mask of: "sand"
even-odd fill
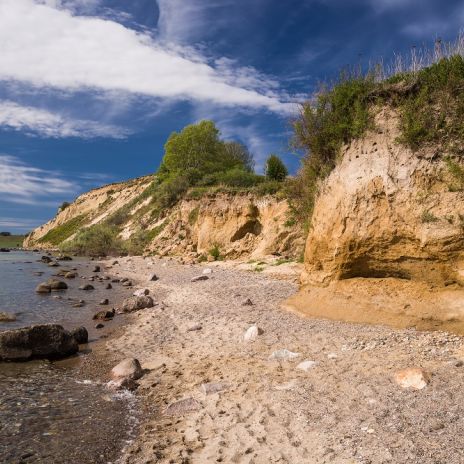
[[[282,308],[282,303],[297,292],[298,267],[289,265],[274,272],[251,272],[245,267],[226,263],[189,266],[155,258],[125,258],[106,272],[121,277],[130,277],[141,288],[148,288],[158,303],[155,307],[134,313],[120,334],[106,341],[106,349],[113,360],[136,357],[147,371],[136,392],[142,403],[142,423],[137,437],[119,461],[128,464],[155,463],[338,463],[342,464],[413,463],[463,463],[464,459],[461,434],[464,429],[464,395],[463,338],[443,332],[429,332],[306,318]],[[409,367],[421,367],[431,374],[430,384],[422,390],[404,390],[394,381],[395,371]],[[299,355],[287,360],[270,360],[271,353],[285,349]],[[244,342],[244,334],[253,324],[262,329],[254,341]],[[213,269],[208,280],[191,282],[192,278],[201,274],[206,267]],[[159,275],[159,281],[148,282],[152,273]],[[303,365],[306,369],[296,368],[303,361],[315,361]],[[243,305],[248,298],[253,305]]]

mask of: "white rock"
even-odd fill
[[[430,380],[430,375],[424,370],[420,368],[408,368],[396,372],[394,376],[396,383],[402,388],[407,389],[411,388],[412,389],[420,390],[426,387]]]
[[[139,361],[134,358],[129,358],[122,361],[111,370],[111,375],[114,380],[126,379],[136,380],[143,376],[143,371]]]
[[[149,289],[139,289],[135,291],[134,290],[133,296],[142,296],[149,295],[150,292]]]
[[[296,366],[296,369],[299,369],[304,371],[307,372],[316,366],[317,366],[318,363],[316,361],[308,360],[307,360],[300,363]]]
[[[298,353],[292,352],[286,349],[282,349],[280,350],[275,351],[269,356],[269,360],[289,360],[294,359],[300,356],[300,353]]]
[[[212,269],[208,268],[205,268],[202,273],[205,275],[210,274],[214,273],[213,272]]]
[[[335,353],[329,353],[327,356],[328,359],[337,359],[338,357],[339,356]]]
[[[252,341],[256,340],[257,337],[263,333],[263,332],[258,326],[254,325],[253,325],[248,328],[243,337],[246,342]]]

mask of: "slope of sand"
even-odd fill
[[[296,273],[290,266],[286,281],[282,272],[275,277],[268,273],[243,271],[229,266],[187,266],[152,258],[126,258],[107,272],[131,278],[150,290],[159,304],[154,308],[134,313],[122,335],[107,341],[106,349],[116,360],[135,356],[148,371],[141,380],[137,394],[141,399],[144,417],[137,440],[129,446],[120,462],[130,464],[155,463],[334,463],[338,464],[417,463],[463,463],[464,459],[461,434],[464,429],[464,368],[461,363],[463,338],[441,332],[426,332],[303,318],[280,308],[281,302],[297,292]],[[419,391],[402,390],[393,380],[394,372],[405,367],[422,367],[432,374],[430,385]],[[271,353],[281,348],[301,354],[291,361],[268,360]],[[254,342],[243,342],[243,334],[254,323],[264,331]],[[201,274],[205,267],[211,267],[213,272],[206,281],[191,282],[191,278]],[[317,362],[306,372],[295,367],[305,359]],[[211,383],[224,391],[205,394],[204,383]],[[148,282],[148,276],[154,272],[160,277],[157,282]],[[190,399],[186,403],[168,407],[181,399]],[[248,297],[254,305],[242,305]],[[188,331],[200,323],[201,330]]]

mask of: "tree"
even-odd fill
[[[288,176],[288,171],[285,165],[279,157],[275,155],[271,155],[266,161],[265,170],[265,174],[269,179],[278,181],[282,181]]]
[[[254,161],[253,157],[246,146],[241,143],[233,141],[223,143],[224,152],[225,164],[230,164],[230,168],[236,168],[238,167],[250,172],[254,171]]]
[[[213,121],[205,120],[198,123],[187,126],[179,133],[173,132],[168,139],[165,145],[165,154],[162,162],[161,171],[169,173],[180,173],[185,174],[191,171],[200,173],[200,175],[221,170],[221,159],[222,143],[219,139],[219,132]]]
[[[0,236],[11,236],[11,232],[0,232]]]

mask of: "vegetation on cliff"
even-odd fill
[[[342,72],[338,80],[330,85],[324,84],[314,97],[301,105],[299,117],[294,121],[294,145],[306,152],[301,169],[296,178],[290,183],[288,191],[295,215],[302,221],[310,221],[319,183],[334,169],[341,154],[341,148],[352,141],[362,137],[368,129],[374,129],[374,116],[377,109],[389,106],[399,114],[401,135],[396,142],[415,151],[419,151],[432,144],[441,148],[441,156],[454,156],[458,159],[449,163],[455,173],[459,170],[459,158],[464,155],[461,141],[464,135],[464,38],[460,37],[455,44],[445,45],[438,41],[433,52],[413,50],[408,64],[400,57],[390,71],[380,64],[363,73],[360,69]]]

